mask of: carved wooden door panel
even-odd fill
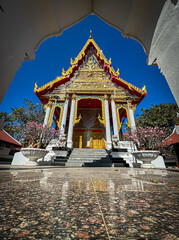
[[[92,148],[97,149],[101,149],[105,148],[104,143],[104,132],[92,132]]]
[[[74,132],[73,143],[73,148],[85,148],[87,143],[87,139],[86,132]]]

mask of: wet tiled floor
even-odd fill
[[[103,239],[144,239],[157,239],[158,240],[179,239],[179,172],[153,169],[138,169],[122,168],[118,170],[110,168],[82,168],[78,169],[56,168],[46,168],[48,169],[0,170],[0,239]]]

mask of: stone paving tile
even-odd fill
[[[59,169],[52,168],[46,169],[4,170],[0,172],[0,239],[103,239],[125,239],[146,240],[159,239],[163,240],[172,239],[179,239],[179,204],[179,173],[165,170],[152,169],[148,170],[138,169],[122,168],[118,171],[111,168],[101,168]]]

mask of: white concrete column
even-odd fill
[[[88,128],[87,133],[87,147],[90,147],[90,130]]]
[[[134,132],[136,129],[135,121],[134,116],[133,109],[131,109],[129,104],[129,100],[127,98],[127,103],[129,116],[130,126],[132,132]]]
[[[52,103],[50,100],[49,103],[47,105],[46,112],[44,120],[43,126],[47,126],[48,124],[49,119],[50,115],[51,107],[52,107]]]
[[[64,104],[63,112],[61,124],[61,132],[64,133],[65,132],[66,124],[68,109],[69,97],[67,94],[66,100]]]
[[[104,102],[105,117],[106,127],[106,147],[109,151],[110,150],[112,146],[111,145],[111,136],[110,125],[109,112],[109,108],[108,99],[107,95],[105,95]]]
[[[68,148],[72,148],[73,142],[72,143],[73,129],[73,125],[74,121],[75,109],[76,97],[73,93],[71,104],[70,117],[69,122],[68,133],[67,142],[67,146]]]
[[[116,108],[113,94],[111,97],[111,107],[112,113],[113,127],[113,135],[117,136],[119,140],[118,126],[117,119],[117,117]]]

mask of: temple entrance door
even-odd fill
[[[73,143],[73,148],[85,148],[87,143],[87,133],[86,131],[82,131],[76,130],[75,132],[74,130]]]
[[[90,143],[91,148],[98,149],[103,149],[105,148],[104,137],[104,131],[91,131],[91,139],[90,141],[91,145]]]

